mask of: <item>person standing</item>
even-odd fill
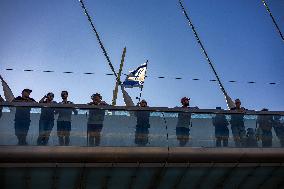
[[[55,113],[58,114],[57,125],[57,134],[60,146],[64,146],[62,145],[68,146],[70,142],[71,121],[72,113],[73,111],[75,115],[79,114],[77,110],[72,108],[67,107],[65,108],[60,108],[56,109]],[[62,91],[61,94],[62,102],[58,103],[64,105],[73,104],[73,102],[69,101],[68,100],[68,91]]]
[[[179,112],[178,115],[178,121],[176,127],[176,132],[177,140],[179,141],[179,145],[181,146],[185,146],[189,140],[189,136],[190,128],[189,128],[191,124],[191,113],[189,112]],[[198,109],[198,107],[193,107],[195,108],[190,107],[189,104],[190,98],[186,97],[183,97],[180,101],[183,109],[187,110],[192,109]]]
[[[272,147],[272,132],[273,116],[269,115],[259,115],[257,119],[258,130],[259,128],[261,133],[260,138],[262,142],[262,147]],[[269,110],[265,108],[260,111],[267,111]]]
[[[232,133],[236,147],[245,147],[246,141],[246,132],[244,122],[244,113],[246,109],[242,107],[241,108],[241,103],[240,99],[236,99],[235,102],[235,107],[230,109],[237,112],[237,114],[231,114],[231,119],[230,121]]]
[[[89,111],[89,115],[87,125],[88,144],[90,146],[98,146],[100,145],[101,137],[101,131],[102,131],[105,114],[105,110],[97,109],[90,109]],[[88,105],[95,106],[107,106],[108,104],[104,101],[102,101],[102,96],[98,93],[96,93],[91,96],[92,102],[88,103]]]
[[[31,108],[29,107],[17,107],[16,109],[14,123],[15,130],[15,134],[18,140],[18,145],[27,145],[26,137],[29,129],[31,120],[30,119],[30,112]],[[30,96],[32,90],[29,89],[25,89],[22,91],[22,95],[15,98],[14,98],[12,102],[30,102],[35,103],[36,101],[32,98]]]
[[[227,120],[225,115],[223,114],[216,114],[216,116],[212,118],[212,122],[214,127],[215,127],[215,133],[216,143],[216,147],[221,147],[223,141],[223,147],[227,147],[228,145],[229,131],[228,127],[229,123]],[[221,110],[221,107],[216,107],[216,109]]]
[[[149,132],[150,124],[149,120],[150,116],[150,111],[149,111],[140,110],[135,112],[135,115],[137,119],[136,125],[135,136],[135,144],[139,146],[146,146],[149,141]],[[147,101],[143,99],[138,104],[139,107],[143,108],[148,107],[147,102]]]
[[[276,134],[276,135],[280,141],[280,144],[283,149],[284,145],[284,123],[281,123],[281,116],[279,115],[275,115],[273,119],[273,127]]]
[[[54,118],[55,108],[46,107],[42,107],[44,108],[41,108],[41,113],[39,123],[39,135],[37,141],[37,145],[47,145],[50,135],[51,132],[54,126]],[[40,103],[48,104],[49,105],[54,104],[57,102],[53,101],[54,97],[54,94],[50,92],[42,98],[39,102]]]

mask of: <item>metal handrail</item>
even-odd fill
[[[186,108],[177,107],[173,108],[163,107],[153,107],[123,106],[98,106],[82,104],[53,104],[41,103],[19,102],[2,102],[1,104],[0,102],[0,107],[20,107],[41,108],[45,107],[56,108],[72,108],[85,110],[92,109],[97,109],[113,111],[142,111],[161,112],[176,113],[183,112],[201,114],[239,114],[241,113],[233,110],[228,110],[208,109]],[[279,115],[284,116],[284,111],[261,111],[249,110],[245,110],[243,113],[246,115]]]

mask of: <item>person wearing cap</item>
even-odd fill
[[[271,115],[258,115],[257,118],[257,129],[260,134],[259,134],[261,142],[262,142],[262,147],[272,147],[272,132],[273,120],[273,116]],[[264,108],[260,111],[264,111],[265,112],[269,110],[266,108]]]
[[[37,145],[47,145],[50,135],[51,132],[54,126],[54,118],[55,108],[46,107],[42,107],[44,108],[41,108],[41,113],[39,123],[39,135],[37,141]],[[39,102],[39,103],[50,104],[54,104],[57,102],[53,101],[54,97],[54,95],[52,92],[48,92]]]
[[[178,115],[178,119],[176,127],[176,132],[177,140],[179,141],[179,145],[181,146],[185,146],[188,142],[189,140],[189,136],[191,121],[191,113],[187,112],[179,112]],[[186,97],[182,97],[180,101],[182,106],[180,107],[187,110],[190,109],[198,109],[198,107],[190,107],[189,104],[190,98]]]
[[[100,145],[101,137],[101,131],[102,131],[105,114],[105,110],[99,109],[90,109],[89,112],[88,120],[87,125],[87,131],[88,141],[87,141],[89,146],[98,146]],[[96,93],[91,96],[92,101],[86,105],[95,106],[107,106],[108,104],[104,101],[102,101],[102,96],[98,93]]]
[[[30,119],[30,112],[31,108],[29,107],[17,107],[16,109],[14,123],[15,130],[15,134],[18,140],[18,145],[27,145],[26,137],[29,129],[31,120]],[[36,101],[32,98],[30,96],[32,90],[28,89],[24,89],[22,92],[21,96],[14,98],[12,102],[20,102],[35,103]]]
[[[243,107],[241,107],[241,103],[240,99],[236,99],[235,102],[235,107],[230,109],[237,112],[237,114],[231,114],[231,119],[230,121],[232,133],[236,147],[245,147],[246,143],[246,132],[244,122],[244,114],[246,109]]]
[[[213,126],[215,127],[215,133],[216,143],[216,147],[221,147],[223,141],[223,147],[227,147],[228,145],[229,131],[228,127],[229,123],[227,120],[225,115],[223,114],[216,114],[212,119]],[[221,110],[221,107],[216,107],[217,110]]]
[[[136,118],[137,118],[135,134],[135,144],[139,146],[146,146],[149,140],[149,132],[150,124],[149,120],[150,116],[150,111],[146,111],[142,110],[144,111],[136,111],[135,114]],[[136,105],[142,108],[144,108],[148,107],[147,101],[143,99]]]
[[[77,110],[72,108],[67,107],[65,108],[59,108],[55,110],[55,114],[58,114],[57,123],[57,134],[60,146],[68,146],[70,142],[71,123],[72,119],[72,111],[75,115],[79,114]],[[64,105],[70,105],[74,104],[73,102],[69,101],[68,100],[68,91],[62,91],[61,94],[62,102],[58,103]]]

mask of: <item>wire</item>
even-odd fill
[[[118,77],[114,69],[113,65],[110,60],[109,56],[102,42],[98,32],[97,31],[93,22],[87,10],[83,1],[84,0],[79,0],[79,1],[84,12],[87,17],[88,20],[92,28],[92,29],[95,33],[98,43],[99,41],[100,48],[101,48],[106,59],[112,71],[116,78],[118,78]]]
[[[150,78],[161,79],[168,79],[181,80],[190,79],[193,81],[202,81],[202,79],[198,78],[186,78],[170,76],[169,77],[161,76],[151,76]],[[78,74],[77,72],[67,71],[60,71],[60,73],[67,74]],[[21,71],[28,72],[36,72],[41,70],[29,69],[25,69]],[[56,73],[56,71],[52,70],[44,70],[40,72],[49,73]],[[95,75],[95,73],[93,72],[84,72],[79,74],[90,75]],[[244,81],[230,80],[226,82],[233,83],[239,83]],[[274,85],[282,83],[279,81],[277,82],[267,82],[267,84]],[[16,69],[10,68],[6,68],[5,70],[10,72],[13,71],[19,71]],[[256,84],[259,82],[253,81],[245,81],[246,83],[251,84]],[[115,74],[110,73],[106,73],[104,75],[108,76],[112,76]],[[214,79],[207,80],[211,82],[215,82],[218,80]],[[147,77],[148,79],[150,77],[148,75]],[[126,74],[125,74],[123,75],[128,75]]]
[[[268,5],[265,0],[262,0],[263,4],[264,5],[272,20],[276,28],[276,29],[278,32],[284,43],[284,38],[279,27],[274,18],[271,11],[270,10],[268,6]]]
[[[208,54],[205,49],[204,46],[201,41],[196,30],[185,9],[181,1],[182,0],[179,0],[179,3],[188,22],[194,34],[197,41],[201,48],[204,55],[205,55],[206,59],[212,70],[218,82],[220,88],[225,98],[225,99],[228,109],[230,109],[235,106],[235,104],[231,98],[226,91],[212,63],[208,55]]]
[[[210,59],[207,52],[206,51],[202,42],[201,41],[199,36],[194,26],[185,9],[181,1],[182,0],[179,0],[180,8],[181,6],[182,11],[184,14],[192,30],[197,41],[201,48],[204,55],[205,55],[206,59],[210,66],[218,82],[221,89],[224,94],[227,94],[224,87],[223,86],[219,77]]]

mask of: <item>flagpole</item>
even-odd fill
[[[118,73],[116,74],[118,74],[118,78],[117,78],[115,87],[113,91],[113,96],[112,105],[115,106],[116,104],[117,97],[118,93],[118,86],[121,85],[120,76],[121,78],[122,71],[124,64],[125,57],[126,53],[126,47],[124,47],[121,59],[121,61]]]

